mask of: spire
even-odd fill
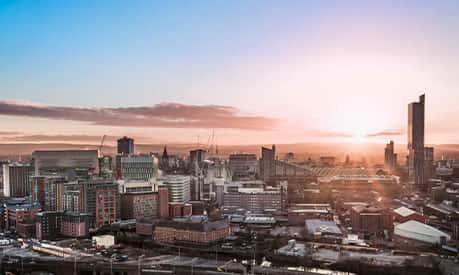
[[[162,158],[168,158],[167,147],[165,144],[164,148]]]

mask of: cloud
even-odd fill
[[[12,131],[0,131],[0,136],[6,136],[17,135],[21,134],[20,132]]]
[[[83,108],[56,106],[47,106],[28,102],[24,103],[20,101],[0,101],[0,115],[32,117],[59,120],[83,121],[95,125],[135,127],[162,128],[220,128],[250,130],[269,130],[276,126],[278,119],[260,116],[241,115],[239,109],[230,106],[210,105],[188,105],[177,103],[162,103],[151,106],[137,107],[103,108]]]
[[[11,142],[58,142],[62,141],[75,142],[91,142],[100,143],[103,136],[89,135],[46,135],[38,134],[36,135],[24,135],[4,137],[0,140]],[[116,140],[116,137],[112,136],[107,136],[106,139],[107,142],[111,142]]]
[[[0,137],[0,142],[13,143],[17,142],[22,143],[37,143],[35,142],[44,143],[75,143],[100,144],[103,135],[71,135],[61,134],[57,135],[39,134],[34,134],[30,135],[24,135],[8,136]],[[161,143],[163,140],[156,139],[149,136],[129,135],[127,136],[134,138],[137,143]],[[123,136],[108,135],[105,139],[104,144],[106,145],[111,144],[115,144],[117,140]]]
[[[340,132],[330,132],[318,131],[312,134],[312,135],[316,137],[327,138],[350,138],[354,136],[351,134]]]
[[[369,138],[380,137],[397,136],[403,135],[403,132],[400,130],[384,130],[379,132],[367,134],[366,137]]]

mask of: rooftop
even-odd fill
[[[406,207],[402,206],[403,207],[400,207],[394,210],[394,212],[401,216],[406,217],[416,213],[416,212]]]

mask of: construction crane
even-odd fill
[[[103,147],[106,137],[106,135],[103,135],[100,145],[98,149],[100,157],[101,156],[103,156],[103,152],[102,151]]]

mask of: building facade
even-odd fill
[[[182,203],[190,201],[190,176],[182,175],[167,175],[160,179],[160,186],[166,187],[168,190],[169,202],[180,202]]]
[[[231,235],[231,228],[227,219],[212,221],[210,221],[204,218],[193,216],[189,218],[181,220],[160,221],[155,227],[153,235],[155,241],[161,243],[173,243],[177,242],[198,243],[206,244],[220,241]]]
[[[27,164],[16,163],[12,164],[3,164],[3,195],[6,197],[22,197],[29,196],[31,192],[31,177],[33,173],[33,167]]]
[[[155,163],[154,156],[146,155],[129,155],[127,156],[122,156],[120,160],[121,170],[121,177],[126,180],[142,180],[147,181],[154,178],[154,167]]]
[[[419,188],[424,188],[425,183],[424,172],[424,140],[425,118],[425,95],[421,95],[418,102],[413,102],[408,105],[408,161],[409,175],[412,182]]]
[[[121,155],[126,156],[133,154],[134,154],[134,139],[125,136],[122,138],[117,140],[117,153]]]
[[[395,152],[394,143],[395,142],[391,140],[388,144],[386,144],[384,158],[385,167],[389,170],[392,171],[394,170],[397,164],[397,155]]]
[[[242,180],[246,179],[253,180],[258,176],[258,167],[259,163],[255,154],[231,154],[229,157],[229,166],[233,180]]]

